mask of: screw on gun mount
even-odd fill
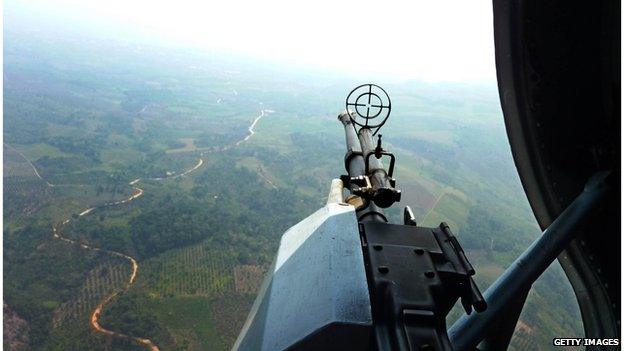
[[[395,163],[395,156],[382,148],[382,137],[379,133],[376,148],[373,142],[373,137],[387,121],[391,110],[391,101],[384,89],[374,84],[363,84],[352,90],[348,95],[346,101],[347,110],[338,117],[345,127],[348,151],[345,160],[345,165],[349,174],[340,177],[344,184],[350,189],[353,196],[348,199],[349,203],[356,205],[360,219],[371,214],[373,221],[387,221],[380,208],[388,208],[394,203],[400,201],[401,192],[395,188],[395,181],[392,177]],[[382,156],[390,157],[390,164],[387,171],[381,161]],[[359,131],[354,127],[359,125]]]

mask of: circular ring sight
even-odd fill
[[[391,100],[385,90],[379,86],[374,84],[364,84],[357,87],[350,92],[346,99],[346,108],[353,123],[361,127],[366,128],[375,129],[374,134],[380,129],[389,117],[391,109]]]

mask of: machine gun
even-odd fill
[[[402,198],[393,177],[395,156],[383,148],[380,129],[388,119],[391,109],[390,97],[382,88],[373,84],[365,84],[354,89],[347,97],[345,111],[337,117],[345,129],[347,151],[344,162],[347,174],[333,180],[326,205],[284,233],[275,259],[260,290],[247,320],[234,346],[235,350],[473,350],[503,350],[507,348],[515,325],[531,285],[573,238],[574,229],[587,219],[607,193],[606,174],[597,174],[588,184],[585,190],[540,238],[536,240],[482,296],[472,277],[475,273],[456,237],[445,222],[434,228],[418,226],[409,205],[404,207],[403,224],[390,224],[383,211]],[[459,298],[466,314],[447,331],[446,316]],[[388,169],[383,166],[383,157],[390,160]]]
[[[395,156],[383,148],[380,129],[387,120],[391,110],[390,98],[382,88],[372,84],[356,87],[347,97],[346,110],[338,118],[345,130],[347,150],[344,163],[348,174],[333,181],[327,205],[286,232],[282,237],[276,259],[261,289],[247,321],[234,348],[241,350],[283,350],[287,349],[348,350],[451,350],[446,328],[445,317],[459,297],[467,313],[485,309],[485,302],[471,277],[475,272],[449,227],[444,222],[435,228],[418,227],[410,207],[404,207],[404,224],[389,224],[383,210],[401,199],[394,177]],[[382,158],[389,158],[389,168],[384,168]],[[348,189],[350,194],[343,199],[343,188]],[[377,136],[376,146],[372,139]]]

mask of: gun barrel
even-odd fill
[[[375,191],[374,201],[379,207],[386,208],[390,206],[396,201],[400,201],[400,192],[395,190],[394,187],[393,182],[386,171],[380,158],[374,155],[376,148],[373,141],[373,131],[368,128],[361,128],[358,133],[360,143],[364,157],[365,165],[365,172],[369,176],[372,187]],[[368,169],[366,169],[366,163],[368,163]]]
[[[346,169],[350,176],[364,175],[365,171],[364,157],[361,155],[362,149],[354,126],[347,111],[346,111],[338,116],[339,121],[343,124],[345,131],[347,151]]]
[[[345,159],[345,166],[349,176],[350,177],[365,176],[365,162],[364,157],[362,154],[362,146],[359,138],[351,119],[349,115],[349,111],[345,111],[338,116],[338,120],[343,124],[345,131],[346,143],[347,151]],[[371,201],[368,206],[361,210],[357,211],[358,219],[361,222],[373,221],[374,222],[387,222],[382,209],[373,202]],[[352,191],[355,185],[351,184],[349,188]]]

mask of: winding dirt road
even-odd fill
[[[5,143],[4,144],[6,147],[11,149],[24,159],[32,169],[36,177],[37,177],[44,182],[45,182],[48,187],[54,187],[55,185],[50,183],[41,176],[36,168],[32,162],[22,153],[13,147]]]
[[[108,295],[99,303],[91,314],[90,319],[91,327],[97,332],[114,337],[129,339],[147,347],[151,351],[159,351],[158,346],[148,338],[137,337],[109,330],[101,326],[99,322],[99,318],[104,307],[108,303],[120,293],[128,290],[130,286],[134,283],[137,275],[139,266],[135,258],[117,251],[108,250],[81,243],[69,238],[62,236],[60,228],[67,225],[71,222],[71,218],[67,218],[59,225],[53,226],[53,238],[72,244],[77,245],[84,249],[94,251],[104,252],[112,256],[120,257],[129,261],[131,265],[132,269],[131,273],[123,289],[115,291]],[[129,183],[133,189],[132,195],[125,199],[113,202],[106,203],[100,206],[88,208],[78,214],[78,218],[87,215],[97,209],[124,204],[138,198],[143,195],[144,190],[135,186],[141,179],[135,179]]]
[[[138,337],[107,329],[99,324],[99,318],[106,304],[108,303],[121,293],[127,291],[135,281],[138,271],[139,266],[136,260],[130,256],[120,252],[95,247],[88,244],[80,243],[72,239],[62,236],[61,228],[71,222],[71,217],[63,221],[58,225],[53,225],[52,232],[54,239],[60,240],[74,245],[78,245],[83,249],[102,252],[128,260],[132,266],[132,271],[123,289],[115,291],[107,296],[99,303],[91,314],[90,321],[91,327],[97,332],[113,337],[122,338],[132,340],[152,351],[161,351],[153,341],[146,337]],[[78,218],[87,215],[98,209],[125,204],[130,202],[140,197],[144,194],[144,190],[137,186],[142,178],[138,178],[127,183],[132,187],[133,191],[132,195],[125,199],[88,208],[79,213]],[[232,143],[214,151],[223,151],[236,146],[250,139],[255,133],[255,128],[260,119],[273,110],[262,110],[259,116],[256,117],[248,128],[248,134],[242,139]],[[150,178],[150,180],[158,180],[173,179],[186,176],[202,167],[204,163],[202,152],[196,165],[189,169],[181,173],[167,177],[157,178]],[[46,183],[50,187],[56,186],[50,183],[41,176],[32,162],[21,153],[9,145],[5,144],[8,147],[12,148],[26,160],[33,170],[36,176]]]
[[[255,133],[255,127],[262,117],[269,113],[273,112],[275,111],[269,110],[265,110],[263,109],[258,117],[256,117],[248,128],[248,135],[247,135],[242,139],[238,141],[233,146],[237,146],[246,141],[250,139]]]

